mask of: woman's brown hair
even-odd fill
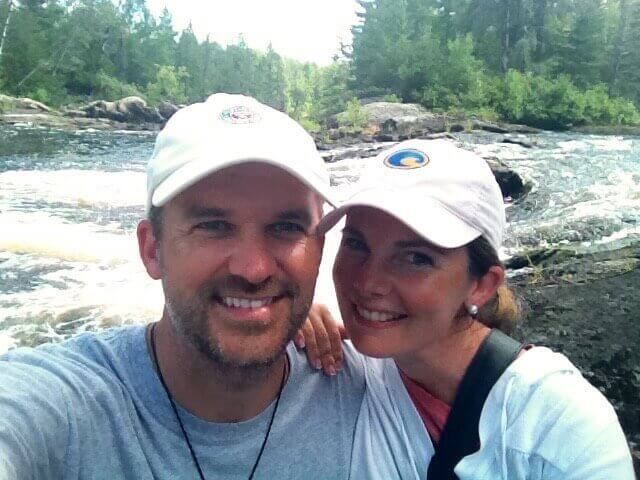
[[[496,328],[506,333],[510,333],[514,328],[521,315],[521,308],[519,302],[511,289],[506,284],[502,284],[498,289],[495,295],[484,305],[480,309],[477,318],[478,321],[491,328]],[[487,273],[492,266],[504,266],[500,260],[497,253],[484,237],[478,237],[467,246],[469,261],[469,270],[471,275],[475,277],[481,277]]]

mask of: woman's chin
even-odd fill
[[[388,343],[383,340],[364,337],[354,333],[351,337],[352,343],[357,350],[364,355],[375,358],[388,358],[394,356],[395,351]]]

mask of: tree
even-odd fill
[[[7,12],[3,23],[1,28],[0,45],[0,63],[2,58],[3,49],[6,37],[7,30],[8,28],[13,11],[14,5],[14,0],[8,0],[7,5]]]
[[[284,69],[281,57],[276,53],[271,44],[269,44],[266,54],[258,60],[256,81],[257,85],[256,95],[258,99],[279,110],[285,110],[285,89],[286,87],[284,75]]]
[[[604,24],[603,9],[600,0],[582,0],[576,7],[577,9],[562,55],[563,59],[562,71],[568,73],[576,84],[583,87],[600,82],[600,71],[602,67],[604,58]]]
[[[609,81],[609,93],[615,95],[622,95],[632,99],[636,104],[640,106],[640,39],[637,34],[640,24],[640,0],[620,0],[619,7],[619,12],[616,35],[612,48],[611,63]]]
[[[203,58],[201,52],[201,48],[193,31],[191,23],[182,31],[176,47],[176,59],[175,66],[179,68],[182,67],[190,74],[183,78],[184,84],[184,93],[185,97],[191,100],[199,99],[202,91],[202,87],[203,79],[201,75],[203,69],[202,64]]]

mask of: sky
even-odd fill
[[[180,33],[191,21],[196,36],[201,42],[209,34],[211,40],[223,45],[236,43],[241,33],[248,46],[265,51],[270,41],[279,55],[302,61],[310,61],[322,65],[328,65],[339,50],[340,41],[350,44],[351,38],[350,27],[358,20],[355,13],[359,8],[355,0],[147,0],[147,5],[157,19],[165,5],[172,14],[174,29]]]

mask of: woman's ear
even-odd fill
[[[153,228],[150,221],[146,219],[139,222],[137,229],[137,234],[139,250],[139,254],[148,274],[151,278],[156,280],[162,278],[162,273],[160,265],[159,250],[159,243],[153,232]]]
[[[495,265],[490,267],[487,273],[480,278],[476,279],[475,286],[469,295],[467,302],[468,306],[472,304],[481,307],[494,296],[498,289],[503,284],[505,277],[505,269],[501,266]]]

